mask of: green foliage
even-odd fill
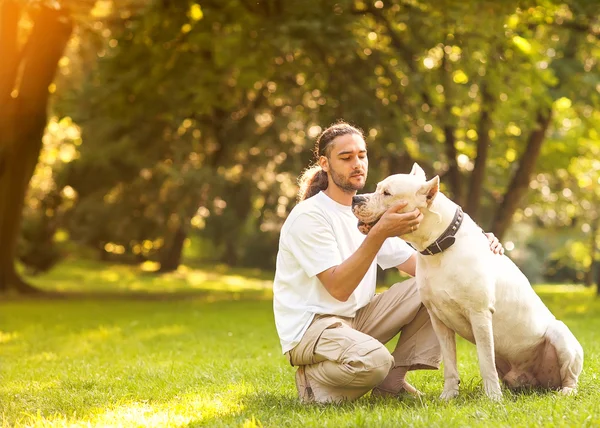
[[[274,69],[274,47],[260,43],[257,34],[248,38],[246,34],[273,30],[261,27],[267,20],[230,7],[198,9],[198,5],[191,5],[187,15],[181,12],[189,9],[187,5],[167,6],[157,3],[136,19],[126,20],[117,34],[118,46],[99,66],[83,95],[90,98],[90,110],[80,120],[85,129],[86,141],[81,158],[69,172],[67,180],[77,192],[81,201],[71,214],[69,227],[73,237],[101,248],[111,243],[124,247],[126,252],[134,251],[139,242],[160,240],[167,243],[174,230],[183,227],[188,235],[191,225],[204,226],[204,212],[221,210],[226,220],[215,219],[212,238],[218,243],[226,234],[225,257],[234,263],[238,256],[232,252],[235,235],[246,221],[251,208],[249,191],[260,197],[255,188],[236,194],[241,182],[246,186],[273,161],[268,158],[274,154],[270,146],[275,130],[270,130],[271,115],[265,108],[276,85],[268,80]],[[255,114],[265,109],[264,129],[255,129]],[[151,62],[150,69],[138,66],[141,60]],[[228,188],[234,193],[222,195]]]
[[[24,218],[21,228],[21,234],[17,246],[17,259],[32,273],[40,273],[48,270],[61,260],[62,255],[54,241],[55,230],[48,217],[39,212],[34,212]]]
[[[554,211],[561,227],[576,218],[591,227],[573,239],[589,242],[594,218],[584,202],[595,203],[573,187],[584,180],[577,163],[596,155],[598,144],[599,69],[598,6],[584,0],[567,3],[551,0],[520,2],[448,2],[442,7],[433,1],[339,2],[230,2],[131,2],[119,8],[96,7],[80,30],[79,49],[72,48],[58,79],[59,95],[53,109],[62,116],[72,117],[83,133],[78,158],[53,174],[58,193],[68,185],[76,199],[59,203],[61,214],[55,221],[69,232],[70,238],[115,259],[162,261],[165,254],[182,251],[177,237],[209,239],[213,251],[200,256],[205,259],[267,268],[273,265],[279,227],[294,203],[295,178],[310,161],[312,144],[321,129],[341,117],[364,128],[369,147],[370,171],[367,189],[390,173],[408,171],[413,161],[421,163],[429,174],[441,174],[443,190],[463,204],[479,187],[483,191],[470,209],[479,209],[478,221],[488,229],[507,196],[514,191],[513,175],[524,162],[528,139],[540,126],[539,118],[551,111],[553,117],[536,164],[529,173],[530,187],[514,219],[548,226]],[[472,172],[483,161],[484,175],[479,179]],[[573,193],[562,207],[561,196],[567,187]],[[568,184],[561,171],[579,177]],[[599,168],[593,163],[585,167],[595,174]],[[506,239],[517,239],[510,230]],[[567,259],[578,256],[568,250]]]
[[[64,213],[72,207],[75,194],[72,188],[60,182],[60,178],[71,162],[79,156],[78,148],[81,144],[80,128],[69,117],[65,117],[60,120],[53,118],[48,123],[43,140],[43,146],[36,166],[36,170],[30,184],[30,189],[26,196],[20,235],[17,245],[17,259],[31,272],[37,273],[47,271],[65,255],[60,241],[56,237],[60,227],[64,222]],[[65,234],[59,235],[66,239]]]

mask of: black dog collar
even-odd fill
[[[455,240],[454,236],[460,227],[462,223],[463,217],[463,212],[460,206],[458,206],[455,213],[454,217],[451,223],[448,227],[437,240],[420,253],[424,255],[432,255],[437,254],[442,252],[454,244]]]

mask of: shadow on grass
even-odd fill
[[[478,407],[482,405],[487,406],[487,411],[496,407],[503,408],[507,405],[516,405],[524,399],[546,397],[557,394],[556,391],[531,389],[518,391],[513,391],[503,388],[504,398],[501,403],[493,403],[488,400],[484,393],[480,383],[474,382],[471,388],[462,389],[459,397],[448,402],[442,401],[437,393],[418,398],[407,395],[396,398],[373,397],[369,394],[354,402],[321,404],[301,404],[298,397],[265,391],[250,393],[239,398],[239,408],[225,415],[217,415],[194,420],[189,423],[189,427],[218,425],[223,426],[272,426],[302,426],[305,421],[311,426],[319,426],[314,423],[321,419],[339,418],[343,426],[348,417],[354,419],[370,414],[389,415],[398,412],[402,414],[416,414],[420,412],[428,412],[436,408],[440,411],[445,408],[464,409],[468,411],[474,406]],[[287,423],[282,423],[282,418]]]
[[[188,426],[192,427],[221,425],[220,426],[279,426],[319,426],[314,423],[324,419],[338,419],[343,423],[349,419],[356,420],[358,414],[387,412],[394,408],[403,411],[411,410],[418,411],[425,408],[436,399],[429,397],[421,399],[412,397],[394,398],[381,398],[368,395],[353,402],[318,404],[301,404],[298,397],[263,391],[253,393],[240,397],[238,410],[224,415],[213,416],[191,421]]]
[[[228,300],[262,300],[272,297],[272,273],[253,269],[235,268],[219,265],[210,266],[202,265],[180,265],[176,271],[163,273],[157,271],[156,266],[138,265],[127,265],[97,262],[92,260],[68,259],[52,270],[39,276],[24,276],[25,280],[34,287],[35,292],[20,294],[14,293],[0,294],[0,301],[53,300],[138,300],[142,301],[195,300],[213,301]]]

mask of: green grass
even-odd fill
[[[153,294],[154,299],[129,299],[106,296],[101,299],[83,296],[73,299],[13,299],[0,302],[0,426],[268,426],[272,427],[295,426],[425,426],[429,427],[508,426],[578,427],[599,425],[600,378],[600,302],[593,297],[593,291],[577,287],[538,286],[539,292],[555,314],[567,323],[585,348],[586,360],[577,397],[564,397],[554,393],[513,394],[506,391],[503,403],[490,403],[483,395],[474,346],[461,340],[458,348],[459,368],[461,375],[461,396],[450,404],[439,401],[443,380],[441,371],[412,372],[410,380],[426,394],[423,399],[377,400],[367,397],[346,405],[302,406],[296,400],[293,371],[281,354],[272,316],[269,275],[254,271],[185,268],[175,274],[152,276],[136,267],[110,266],[90,262],[74,261],[63,265],[50,274],[31,281],[48,290],[79,290],[123,293],[128,290],[145,291]]]

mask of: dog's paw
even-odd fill
[[[493,401],[501,401],[503,397],[503,396],[499,383],[497,382],[487,381],[489,382],[484,382],[484,386],[485,392],[489,399]]]
[[[576,388],[568,387],[563,387],[560,391],[561,394],[567,396],[571,395],[575,395],[577,392]]]
[[[450,389],[444,389],[440,397],[441,400],[447,401],[451,400],[455,398],[459,395],[459,393],[458,389],[454,388]]]

